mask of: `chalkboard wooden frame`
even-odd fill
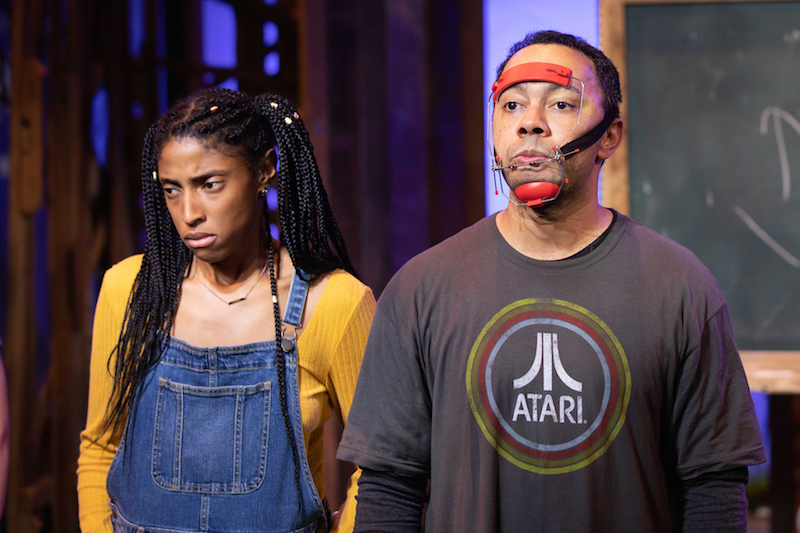
[[[623,103],[620,110],[623,123],[628,123],[627,66],[627,32],[626,7],[634,5],[683,4],[720,4],[794,1],[798,0],[600,0],[599,4],[601,48],[618,69],[623,93]],[[800,362],[800,351],[742,351],[741,355],[752,390],[757,390],[774,394],[787,393],[800,393]],[[630,168],[628,131],[624,128],[622,142],[613,156],[604,164],[601,180],[601,197],[603,205],[611,207],[624,214],[630,214]]]

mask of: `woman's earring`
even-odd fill
[[[266,185],[264,188],[259,191],[259,194],[263,197],[265,197],[267,194],[269,190],[269,185]]]

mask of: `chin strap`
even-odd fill
[[[556,153],[559,154],[562,161],[566,160],[596,143],[600,138],[608,129],[613,122],[617,117],[615,112],[607,112],[602,121],[596,127],[577,139],[561,147],[555,147]]]

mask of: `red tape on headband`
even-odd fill
[[[526,81],[542,81],[551,82],[568,88],[570,84],[571,69],[559,65],[539,62],[530,62],[518,65],[507,70],[496,80],[492,87],[493,97],[495,102],[499,95],[508,87],[515,84]]]

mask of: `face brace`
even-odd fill
[[[527,81],[536,81],[549,82],[568,88],[573,80],[580,85],[580,106],[576,124],[559,143],[552,147],[554,155],[546,159],[529,163],[532,167],[554,161],[558,164],[561,179],[559,183],[541,182],[531,182],[520,185],[514,189],[514,195],[524,203],[518,203],[508,198],[514,205],[526,205],[530,207],[539,207],[556,199],[564,185],[568,183],[563,166],[566,160],[596,143],[616,118],[615,113],[607,113],[600,124],[579,138],[565,145],[563,144],[581,123],[585,87],[581,80],[573,76],[570,69],[559,65],[548,63],[532,62],[518,65],[507,70],[496,80],[492,87],[492,99],[489,103],[490,114],[501,93],[514,84]],[[491,167],[494,172],[495,186],[497,195],[497,174],[501,173],[501,179],[506,180],[501,171],[505,169],[514,169],[521,165],[499,166],[499,157],[494,155],[493,144],[490,140],[491,121],[487,121],[487,142],[496,163]]]

